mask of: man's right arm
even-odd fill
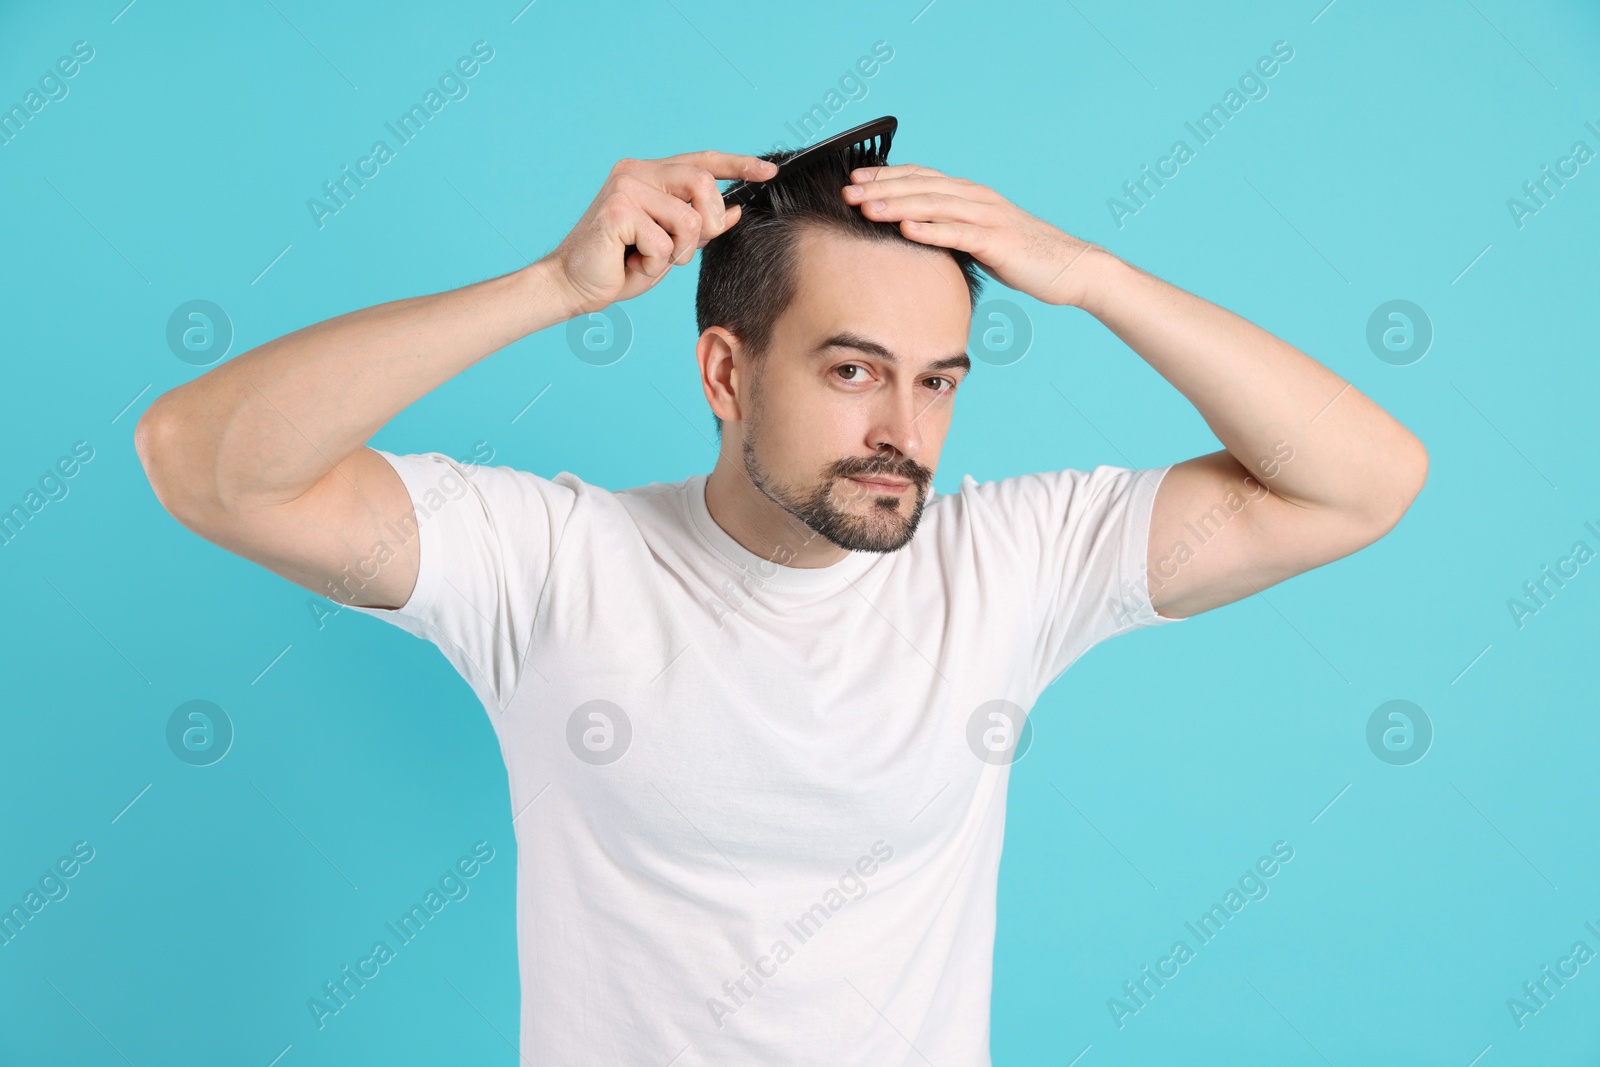
[[[752,156],[705,151],[652,160],[624,159],[616,164],[593,202],[554,252],[519,271],[447,292],[395,301],[332,318],[268,342],[157,398],[136,425],[135,447],[160,504],[193,532],[300,585],[353,605],[391,609],[406,605],[419,574],[419,539],[406,539],[396,555],[353,590],[338,583],[371,554],[386,529],[404,529],[416,522],[410,496],[396,470],[364,443],[405,407],[495,351],[548,326],[641,294],[741,217],[740,206],[725,210],[716,179],[769,180],[777,166]]]
[[[385,528],[404,528],[414,522],[410,497],[394,468],[364,443],[401,410],[488,355],[573,313],[566,288],[555,283],[548,258],[506,275],[443,293],[395,301],[330,319],[271,341],[158,398],[142,416],[135,432],[135,446],[159,501],[175,518],[199,535],[302,586],[348,603],[393,609],[406,603],[418,575],[418,541],[411,537],[357,590],[332,585],[369,554]]]

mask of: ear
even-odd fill
[[[722,326],[707,327],[698,339],[696,353],[704,392],[711,411],[726,423],[743,420],[741,397],[748,397],[747,363],[748,358],[738,337]]]

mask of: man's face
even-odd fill
[[[970,365],[965,354],[971,315],[968,292],[960,270],[948,252],[887,241],[871,241],[808,227],[800,233],[800,265],[796,298],[775,325],[770,350],[752,366],[748,356],[740,360],[747,379],[738,386],[746,417],[737,424],[737,448],[754,487],[817,533],[845,550],[887,552],[903,547],[915,533],[952,415],[954,391]]]

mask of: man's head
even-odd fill
[[[871,221],[841,195],[851,178],[841,156],[772,182],[733,226],[702,249],[696,305],[702,378],[727,460],[738,462],[759,492],[837,546],[853,550],[888,552],[905,545],[915,531],[950,422],[954,390],[970,367],[965,355],[970,320],[983,281],[972,257],[965,252],[911,241],[895,223]],[[894,493],[851,479],[878,478],[910,484]],[[775,152],[762,157],[779,163],[793,153]]]

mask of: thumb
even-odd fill
[[[730,229],[742,218],[742,204],[737,204],[725,212],[723,230],[709,237],[703,236],[698,240],[697,248],[704,248],[711,240]]]

